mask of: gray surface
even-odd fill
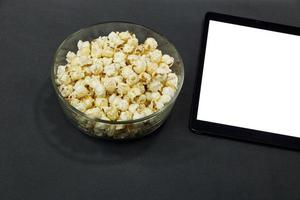
[[[200,135],[195,135],[188,130],[188,120],[195,72],[197,65],[200,37],[205,11],[214,11],[291,25],[300,26],[300,0],[288,1],[275,0],[255,1],[218,0],[210,1],[169,1],[165,0],[135,1],[59,0],[44,1],[32,0],[14,1],[0,0],[0,60],[1,64],[0,81],[1,106],[0,127],[0,200],[31,199],[43,200],[78,199],[195,199],[273,199],[300,199],[300,153],[292,151]],[[186,80],[180,97],[169,119],[157,134],[131,143],[114,143],[93,139],[81,134],[65,119],[52,90],[49,79],[52,56],[59,43],[69,34],[82,27],[106,20],[122,20],[136,22],[153,28],[167,36],[178,48],[186,65]]]

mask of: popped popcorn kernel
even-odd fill
[[[155,50],[157,48],[158,44],[154,38],[148,38],[145,40],[144,47],[145,45],[145,49],[150,50]]]

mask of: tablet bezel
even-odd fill
[[[207,39],[208,30],[209,26],[209,21],[211,20],[250,27],[273,31],[290,34],[296,35],[300,36],[300,28],[296,27],[261,21],[257,20],[239,17],[216,13],[209,12],[205,14],[204,29],[202,35],[202,40],[200,48],[199,65],[198,71],[196,77],[194,89],[194,93],[192,103],[190,121],[190,128],[193,132],[206,134],[241,140],[244,141],[259,143],[292,149],[300,150],[300,138],[284,135],[262,131],[255,130],[246,128],[242,128],[233,126],[220,124],[201,120],[197,119],[198,108],[200,92],[204,62]]]

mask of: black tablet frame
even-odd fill
[[[237,127],[215,123],[206,121],[198,120],[197,116],[199,100],[203,69],[204,65],[205,54],[209,24],[210,20],[229,23],[234,24],[261,29],[274,31],[278,32],[291,34],[300,36],[300,28],[296,27],[261,21],[257,20],[239,17],[216,13],[208,12],[205,16],[204,27],[200,52],[199,61],[199,67],[198,72],[196,76],[193,99],[192,103],[190,121],[190,129],[194,132],[235,139],[245,141],[265,144],[275,146],[287,148],[300,150],[300,138],[273,133],[267,132],[244,128]]]

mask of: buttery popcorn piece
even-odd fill
[[[114,64],[111,64],[104,67],[104,72],[107,76],[111,76],[115,74],[116,73],[116,69]]]
[[[117,89],[118,94],[123,95],[127,94],[130,88],[130,86],[128,84],[121,82],[119,84],[118,82]]]
[[[79,98],[83,97],[87,95],[88,95],[89,91],[84,85],[79,85],[76,87],[74,87],[74,94]]]
[[[135,113],[137,109],[139,106],[139,105],[134,103],[134,104],[129,105],[129,106],[128,110],[132,113]]]
[[[126,112],[121,112],[119,117],[119,121],[131,120],[132,118],[132,113],[128,111],[124,111]]]
[[[126,111],[127,110],[129,106],[129,102],[123,99],[118,100],[116,103],[115,102],[117,108],[122,111]]]
[[[100,97],[96,98],[94,102],[96,107],[102,108],[103,107],[108,107],[108,102],[107,98],[103,98]]]
[[[166,86],[168,86],[173,87],[177,89],[178,82],[178,78],[176,74],[174,73],[169,73],[167,77]]]
[[[102,60],[98,59],[93,59],[93,63],[89,68],[90,72],[91,72],[95,75],[99,75],[103,70],[103,64]]]
[[[134,112],[133,115],[132,119],[134,120],[137,119],[145,117],[145,114],[143,113],[138,112]]]
[[[73,89],[72,85],[63,85],[59,86],[59,89],[63,97],[67,97],[72,93]]]
[[[164,54],[162,57],[162,62],[168,64],[166,65],[172,66],[174,62],[174,58],[168,55],[169,54]]]
[[[118,119],[118,109],[114,107],[110,107],[106,113],[107,117],[111,120],[115,120],[114,121]]]
[[[155,39],[153,38],[147,38],[144,43],[145,48],[148,50],[155,50],[156,49],[158,45]]]
[[[150,54],[150,60],[155,63],[159,63],[161,59],[162,55],[162,52],[161,51],[156,49],[157,50],[152,51]]]
[[[92,108],[85,111],[85,114],[89,116],[91,118],[101,118],[101,112],[100,108],[96,107],[94,108]]]
[[[160,90],[162,86],[161,82],[157,81],[153,81],[149,83],[151,84],[148,85],[148,89],[153,92],[156,92]]]
[[[134,60],[133,66],[133,70],[138,74],[142,74],[140,73],[145,72],[146,68],[146,63],[143,59],[139,59],[135,61]]]
[[[114,59],[112,60],[116,63],[120,63],[125,62],[126,55],[122,52],[116,52],[114,55]]]
[[[164,87],[162,91],[162,94],[170,96],[172,98],[173,97],[175,93],[175,89],[171,87]]]
[[[127,31],[125,32],[123,32],[119,33],[120,40],[121,39],[125,41],[127,41],[131,36],[131,34]]]

